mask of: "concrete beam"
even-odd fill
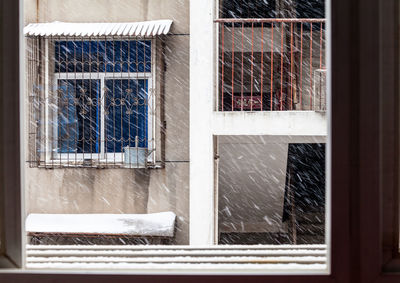
[[[213,135],[260,135],[305,136],[326,136],[328,131],[326,112],[304,111],[273,111],[271,112],[214,112],[213,115],[212,131]]]

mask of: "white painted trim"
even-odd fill
[[[111,164],[115,162],[115,163],[119,163],[123,162],[123,152],[107,153],[102,152],[101,154],[101,158],[99,159],[97,158],[99,154],[100,153],[93,153],[88,152],[84,153],[54,153],[54,159],[52,160],[57,161],[63,163],[79,161],[81,162],[86,159],[86,160],[91,159],[95,159],[100,161],[106,163],[106,161]],[[94,156],[97,156],[94,158],[90,158]]]
[[[100,91],[101,105],[103,105],[100,110],[101,114],[100,121],[101,125],[100,126],[100,151],[99,155],[102,159],[106,158],[104,152],[105,154],[105,111],[104,107],[105,103],[105,81],[104,76],[101,76],[101,74],[97,76],[100,77]]]
[[[214,29],[214,10],[215,4],[213,0],[206,0],[202,1],[190,1],[190,85],[190,215],[190,245],[213,245],[215,232],[214,217],[214,158],[213,137],[212,133],[215,68],[214,59],[215,42]]]
[[[102,72],[96,73],[86,72],[82,73],[82,72],[77,73],[69,72],[66,72],[62,73],[55,73],[54,75],[54,79],[71,79],[77,80],[82,79],[102,79],[100,78],[109,79],[148,79],[152,78],[152,74],[148,72],[133,72],[127,73],[129,72],[118,73],[117,72],[118,76],[115,75],[115,73],[107,72]],[[73,79],[69,75],[74,75]]]
[[[148,138],[148,148],[150,148],[150,140],[151,142],[151,150],[153,150],[149,156],[148,155],[148,160],[151,164],[155,164],[156,160],[156,155],[155,151],[156,149],[156,144],[155,140],[157,136],[156,135],[156,97],[155,99],[156,91],[156,82],[157,70],[156,66],[157,50],[157,40],[152,38],[151,43],[151,72],[152,76],[151,85],[151,90],[149,86],[148,95],[151,99],[151,113],[150,111],[151,118],[150,122],[152,123],[151,126],[152,131],[148,131],[152,134],[151,138],[152,139]]]
[[[304,111],[274,111],[252,112],[213,112],[212,134],[217,135],[278,135],[301,136],[326,136],[328,128],[327,129],[326,112]]]
[[[49,103],[49,48],[49,44],[48,39],[45,39],[44,45],[45,49],[45,70],[44,81],[45,79],[44,85],[45,107],[45,116],[46,120],[44,124],[45,126],[45,155],[46,163],[51,161],[52,155],[51,146],[49,138],[50,129],[49,120],[49,108],[50,110]]]
[[[153,113],[155,112],[153,95],[154,91],[152,83],[152,77],[151,77],[147,79],[147,100],[148,98],[147,105],[147,146],[148,152],[152,152],[151,153],[147,158],[147,162],[152,162],[154,154],[153,150],[154,148],[153,140],[154,138],[154,130],[155,128],[154,123],[155,117]]]
[[[127,73],[120,73],[125,75],[121,77],[110,76],[109,73],[74,73],[74,78],[70,78],[67,73],[57,73],[54,75],[53,86],[55,90],[58,88],[58,80],[78,80],[83,79],[100,80],[100,87],[102,104],[101,111],[100,153],[64,153],[60,154],[54,151],[52,155],[52,159],[50,160],[46,160],[46,163],[51,163],[51,160],[53,160],[63,162],[88,159],[97,159],[100,154],[100,159],[113,160],[108,163],[123,162],[123,153],[105,153],[105,135],[104,114],[105,97],[104,93],[105,85],[105,80],[119,79],[142,80],[147,80],[147,96],[148,100],[147,115],[147,131],[148,147],[147,145],[148,152],[152,152],[148,157],[147,161],[151,163],[154,159],[154,155],[153,148],[154,150],[153,136],[154,129],[153,122],[148,119],[154,119],[154,100],[152,97],[153,92],[152,85],[152,73],[129,73],[130,76],[126,76]],[[57,140],[58,128],[58,118],[57,113],[54,116],[53,131],[54,140]],[[51,120],[46,113],[47,122]],[[46,105],[46,110],[48,110],[48,105]],[[46,140],[48,137],[46,133]]]

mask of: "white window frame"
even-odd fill
[[[155,60],[156,56],[155,39],[144,39],[134,38],[131,40],[149,40],[151,43],[151,72],[120,72],[116,73],[112,72],[55,72],[51,75],[49,70],[51,65],[54,61],[49,60],[50,56],[49,47],[53,46],[49,39],[45,39],[45,54],[46,58],[45,69],[46,80],[45,85],[45,133],[46,138],[45,143],[46,160],[46,164],[63,163],[67,163],[73,160],[74,161],[82,162],[86,159],[95,159],[100,161],[100,164],[121,164],[124,160],[124,152],[115,152],[105,153],[105,146],[104,104],[105,80],[120,79],[140,80],[141,79],[147,80],[147,136],[147,147],[148,153],[147,162],[150,164],[155,164],[155,111],[156,107],[155,102],[155,80],[156,76],[155,71]],[[58,133],[58,110],[50,107],[48,102],[51,95],[48,87],[49,83],[47,78],[51,78],[52,93],[58,89],[58,80],[100,80],[100,85],[101,91],[100,96],[102,100],[101,115],[100,153],[64,153],[60,154],[56,152],[57,145],[56,145]],[[50,132],[53,138],[53,143],[49,141]],[[56,100],[55,102],[58,106],[58,96],[55,96]],[[86,41],[91,39],[84,38]],[[75,40],[80,40],[80,38],[76,38]]]

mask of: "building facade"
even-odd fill
[[[70,214],[108,213],[113,214],[144,214],[171,211],[176,214],[176,232],[172,244],[187,245],[281,243],[310,243],[310,234],[298,237],[301,233],[295,215],[310,213],[310,218],[304,229],[316,229],[317,243],[323,242],[325,217],[324,149],[314,149],[312,144],[324,148],[327,133],[326,108],[325,27],[323,5],[315,0],[313,13],[299,1],[275,1],[255,5],[256,1],[183,1],[110,1],[101,0],[79,1],[35,1],[25,0],[25,24],[52,23],[42,34],[33,32],[26,39],[27,52],[26,137],[26,203],[27,213]],[[139,22],[153,25],[153,30],[133,32],[133,36],[127,36],[134,28],[128,25]],[[301,159],[316,164],[317,168],[299,168],[294,161]],[[173,21],[166,33],[160,32],[159,20]],[[315,180],[307,183],[292,178],[314,175]],[[56,31],[64,23],[73,23],[81,26],[63,26],[64,32]],[[295,188],[306,187],[315,193],[310,195]],[[127,23],[119,34],[115,23]],[[315,156],[304,156],[303,151],[316,152]],[[198,8],[197,13],[188,10],[190,4]]]
[[[105,1],[25,1],[25,24],[51,22],[102,23],[140,22],[164,19],[169,19],[173,21],[169,34],[154,39],[156,49],[153,70],[156,74],[154,83],[157,101],[155,101],[157,116],[153,122],[157,142],[154,159],[158,166],[152,169],[137,168],[135,169],[113,168],[114,160],[111,155],[105,168],[93,168],[89,166],[72,165],[68,167],[55,165],[53,160],[37,165],[37,156],[32,157],[32,145],[44,145],[42,141],[37,142],[28,135],[36,132],[27,130],[27,154],[26,173],[27,194],[26,201],[27,213],[127,213],[136,214],[172,211],[177,215],[175,243],[188,244],[189,176],[189,111],[189,1],[121,1],[117,3]],[[32,126],[32,120],[27,111],[26,124]],[[29,99],[31,93],[27,93],[26,109],[32,104]],[[33,81],[27,81],[27,92],[33,91],[29,86]],[[70,79],[75,79],[73,70],[70,70]],[[40,75],[43,82],[39,85],[44,86],[45,75]],[[39,56],[46,61],[43,50]],[[92,152],[92,158],[98,154]],[[71,162],[75,156],[70,156]]]

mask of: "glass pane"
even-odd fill
[[[57,126],[58,126],[58,153],[98,153],[100,144],[100,101],[100,80],[58,80],[59,100],[59,106]]]
[[[136,147],[147,148],[147,136],[148,132],[147,125],[147,100],[148,80],[124,80],[114,79],[105,81],[105,112],[106,134],[106,146],[107,152],[123,152],[123,148],[127,147]]]
[[[89,41],[83,39],[79,41],[56,41],[54,45],[55,63],[55,72],[59,73],[70,72],[68,73],[82,72],[151,72],[151,41],[122,40],[105,41],[97,39]]]
[[[156,5],[126,1],[121,5],[97,1],[54,0],[56,4],[29,6],[26,13],[26,104],[28,125],[25,138],[27,144],[26,197],[27,267],[32,268],[118,268],[147,270],[176,268],[209,268],[274,270],[279,269],[326,270],[325,147],[327,131],[326,50],[326,26],[323,1],[251,1],[206,0],[212,9],[204,12],[205,4],[189,16],[189,7],[204,1],[158,1]],[[211,79],[210,70],[217,71]]]

